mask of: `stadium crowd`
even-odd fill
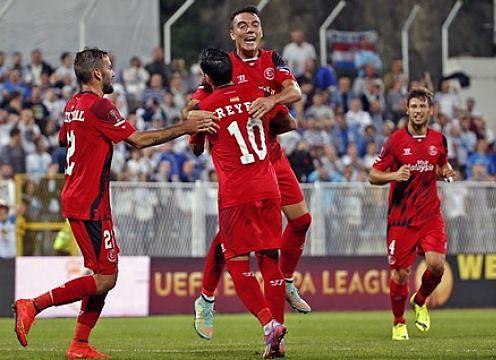
[[[366,181],[368,172],[387,137],[395,130],[405,126],[404,102],[409,87],[423,85],[435,92],[435,103],[432,127],[443,132],[447,139],[451,164],[459,171],[461,179],[480,181],[494,179],[496,172],[496,154],[494,150],[494,134],[486,124],[484,116],[476,111],[475,100],[470,98],[462,104],[457,84],[443,79],[436,89],[429,73],[408,82],[403,72],[401,59],[394,60],[389,68],[384,68],[380,58],[364,40],[355,56],[355,70],[352,75],[340,75],[332,66],[318,67],[314,46],[304,41],[302,31],[292,31],[291,42],[284,47],[282,55],[301,86],[303,97],[292,109],[298,121],[298,130],[284,135],[280,139],[300,182],[329,181],[333,182]],[[9,179],[16,173],[45,174],[63,173],[66,154],[65,149],[58,146],[58,131],[63,120],[62,113],[66,102],[78,89],[73,69],[73,55],[67,51],[62,54],[58,66],[47,63],[39,49],[33,49],[27,62],[20,52],[7,53],[0,51],[0,178]],[[138,129],[154,129],[180,122],[181,110],[202,79],[200,68],[196,63],[188,70],[184,59],[176,59],[168,66],[164,64],[163,49],[155,48],[152,54],[152,61],[144,65],[139,56],[131,57],[128,68],[116,69],[115,92],[109,96],[123,115]],[[175,141],[156,148],[139,150],[120,144],[115,147],[112,174],[113,180],[132,181],[192,182],[198,179],[215,181],[216,177],[209,156],[205,154],[198,158],[189,151],[187,137]]]

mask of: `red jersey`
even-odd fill
[[[278,105],[261,119],[253,119],[249,117],[248,110],[252,101],[263,95],[261,91],[249,84],[226,86],[218,89],[198,104],[200,109],[214,112],[220,120],[219,124],[220,128],[217,134],[208,136],[212,158],[219,178],[219,210],[248,202],[266,199],[281,198],[274,169],[267,155],[267,135],[269,131],[269,123],[272,118],[287,115],[289,110],[284,106]]]
[[[263,92],[262,96],[272,95],[281,91],[283,82],[289,79],[296,80],[282,58],[278,53],[272,50],[267,50],[261,49],[258,57],[250,59],[243,60],[234,52],[230,52],[229,54],[233,67],[232,82],[235,84],[251,84],[260,88]],[[281,153],[281,148],[276,136],[269,134],[269,152],[271,160],[278,159]],[[210,86],[200,85],[192,97],[200,101],[207,97],[211,92]]]
[[[64,217],[68,218],[86,220],[107,220],[111,218],[111,213],[109,197],[109,186],[110,168],[113,151],[113,144],[124,140],[136,131],[130,123],[123,119],[116,107],[108,100],[90,92],[81,92],[72,97],[68,102],[64,111],[65,116],[63,125],[59,133],[59,141],[62,146],[67,146],[67,160],[65,172],[65,182],[62,193],[62,205]]]
[[[388,227],[399,226],[408,227],[421,225],[436,215],[441,213],[440,208],[440,201],[436,187],[437,177],[436,166],[444,166],[447,162],[447,148],[445,136],[429,128],[425,136],[411,136],[406,127],[392,134],[381,151],[373,166],[376,170],[383,171],[389,169],[393,172],[398,170],[403,164],[408,164],[411,176],[409,180],[404,182],[392,181],[390,185],[388,216]]]

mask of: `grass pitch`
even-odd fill
[[[410,310],[407,319],[410,336],[410,341],[396,342],[391,341],[391,316],[389,312],[350,312],[312,313],[307,315],[289,314],[286,321],[289,331],[286,339],[287,359],[496,359],[496,309],[480,310],[443,310],[431,311],[432,327],[430,333],[421,333],[415,328]],[[194,331],[191,316],[176,316],[141,318],[105,318],[100,321],[91,337],[92,344],[102,351],[111,354],[114,359],[260,359],[263,348],[261,330],[255,319],[248,315],[216,314],[214,339],[210,341],[201,340]],[[75,319],[39,319],[29,334],[29,346],[24,349],[18,343],[13,330],[13,319],[1,318],[0,323],[0,359],[63,359],[73,332]]]

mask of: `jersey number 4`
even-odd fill
[[[267,154],[267,149],[265,139],[265,135],[263,126],[263,122],[259,119],[249,118],[247,125],[247,129],[248,139],[250,143],[252,148],[260,160],[264,160]],[[255,162],[255,158],[253,154],[249,152],[246,141],[243,137],[238,124],[235,120],[226,128],[232,136],[234,136],[239,147],[242,155],[240,158],[240,160],[243,165],[248,164]],[[261,144],[259,148],[255,138],[255,134],[254,129],[256,128],[260,129],[259,130]]]

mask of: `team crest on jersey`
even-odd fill
[[[116,249],[111,249],[108,253],[108,260],[113,263],[116,263],[117,261],[117,254],[115,250]]]
[[[395,256],[391,255],[388,255],[388,261],[389,265],[394,265],[396,263],[396,259]]]
[[[109,114],[109,118],[115,122],[117,122],[122,119],[121,118],[119,115],[119,114],[115,109],[111,109],[113,110],[110,110],[108,114]]]
[[[272,68],[266,68],[264,71],[264,77],[268,80],[273,80],[275,77],[274,69]]]
[[[404,148],[403,151],[403,155],[405,156],[412,155],[411,148]]]
[[[249,80],[247,80],[245,75],[243,74],[241,74],[237,76],[238,80],[238,84],[246,83]]]
[[[431,145],[430,147],[429,145],[428,151],[431,156],[433,156],[437,155],[438,150],[437,149],[435,146]]]

